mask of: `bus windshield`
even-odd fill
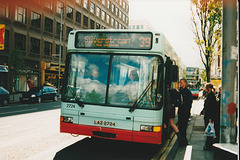
[[[158,82],[162,83],[160,78],[157,77],[162,77],[162,72],[158,71],[161,61],[158,56],[120,55],[79,54],[72,53],[69,60],[70,61],[68,69],[67,85],[63,94],[63,101],[81,101],[82,103],[95,104],[101,104],[105,106],[112,106],[129,107],[133,105],[139,98],[141,95],[141,101],[136,108],[157,109],[160,107],[156,105],[157,83]]]

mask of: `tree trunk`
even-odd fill
[[[207,66],[206,69],[207,82],[209,83],[211,80],[211,66]]]

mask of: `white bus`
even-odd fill
[[[178,69],[176,60],[179,57],[172,57],[173,49],[168,42],[163,34],[158,32],[146,31],[114,30],[78,30],[69,32],[67,55],[61,107],[60,128],[60,132],[73,134],[84,135],[101,138],[144,143],[161,144],[163,140],[165,94],[166,86],[178,81]]]

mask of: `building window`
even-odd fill
[[[60,28],[60,23],[56,22],[56,35],[60,36],[61,26]],[[62,25],[62,39],[63,37],[63,23]]]
[[[110,24],[110,17],[107,13],[107,23]]]
[[[111,26],[113,26],[114,28],[115,22],[114,18],[111,18]]]
[[[61,1],[57,1],[57,13],[61,14],[62,11],[64,6],[62,2]]]
[[[52,33],[53,31],[53,20],[46,17],[45,18],[45,31]]]
[[[15,33],[15,48],[20,50],[25,51],[26,49],[26,36],[21,34]]]
[[[116,16],[119,16],[119,8],[116,7],[115,11],[116,9]]]
[[[9,8],[7,4],[1,4],[0,7],[0,15],[1,15],[8,18],[9,16]]]
[[[126,17],[126,23],[129,24],[129,19],[130,18]]]
[[[119,24],[119,29],[122,29],[122,24]]]
[[[76,0],[76,3],[80,4],[80,1],[82,0]]]
[[[60,50],[60,45],[56,44],[55,48],[56,46],[56,51],[55,56],[59,57],[60,52],[59,48]],[[61,46],[61,58],[63,58],[63,46]]]
[[[145,26],[141,25],[141,29],[144,29],[144,27]]]
[[[122,11],[120,10],[119,14],[119,18],[122,19]]]
[[[35,38],[31,38],[30,52],[40,54],[40,40]]]
[[[15,20],[22,23],[26,24],[26,8],[20,7],[21,6],[16,6],[15,16]]]
[[[106,0],[102,0],[102,4],[105,5],[106,5]]]
[[[53,7],[52,3],[52,0],[46,0],[45,3],[45,7],[51,9],[51,11]]]
[[[72,8],[68,6],[66,8],[66,13],[68,18],[73,19],[73,8]]]
[[[99,7],[97,7],[96,10],[96,14],[99,18],[100,16],[101,11]]]
[[[53,55],[52,54],[52,43],[45,41],[44,44],[44,55],[49,56]]]
[[[112,4],[112,8],[110,9],[112,9],[112,13],[115,13],[115,6],[116,5]]]
[[[119,1],[121,6],[122,6],[122,0]]]
[[[125,22],[126,21],[126,17],[124,13],[123,15],[123,21]]]
[[[119,27],[119,22],[117,20],[115,23],[115,28],[118,29]]]
[[[96,29],[100,29],[100,24],[98,23],[96,23]]]
[[[110,9],[110,0],[107,0],[107,8]]]
[[[31,12],[31,26],[35,27],[36,28],[40,28],[41,24],[41,15],[37,13],[33,12]]]
[[[66,37],[68,40],[68,36],[70,32],[70,31],[74,30],[73,29],[67,26],[66,29]]]
[[[88,9],[88,0],[84,0],[83,3],[83,7],[87,9]]]
[[[81,23],[81,13],[77,11],[76,12],[76,22]]]
[[[123,8],[126,9],[126,3],[127,2],[123,1]]]
[[[83,25],[86,27],[88,27],[88,17],[84,15],[83,20]]]
[[[104,20],[105,22],[106,18],[106,12],[104,11],[102,11],[102,20]]]
[[[129,12],[129,5],[126,4],[126,11]]]
[[[91,2],[90,7],[90,11],[91,13],[95,13],[95,4]]]
[[[90,27],[91,29],[95,29],[95,23],[91,18],[90,23]]]

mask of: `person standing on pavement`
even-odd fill
[[[209,122],[211,121],[211,123],[215,123],[215,122],[217,115],[217,103],[215,93],[213,91],[213,85],[211,84],[207,84],[205,88],[206,94],[207,92],[206,98],[204,102],[204,107],[200,114],[200,115],[204,115],[204,118],[205,128],[207,127]],[[211,149],[212,144],[213,142],[212,137],[207,137],[206,142],[204,148],[204,150]]]
[[[178,113],[178,127],[180,135],[179,140],[179,146],[184,146],[188,145],[188,141],[186,137],[186,130],[188,125],[188,121],[190,116],[190,112],[192,105],[193,99],[191,91],[187,88],[187,80],[185,79],[181,79],[180,82],[180,92],[182,96],[182,104],[183,105],[179,106]]]

